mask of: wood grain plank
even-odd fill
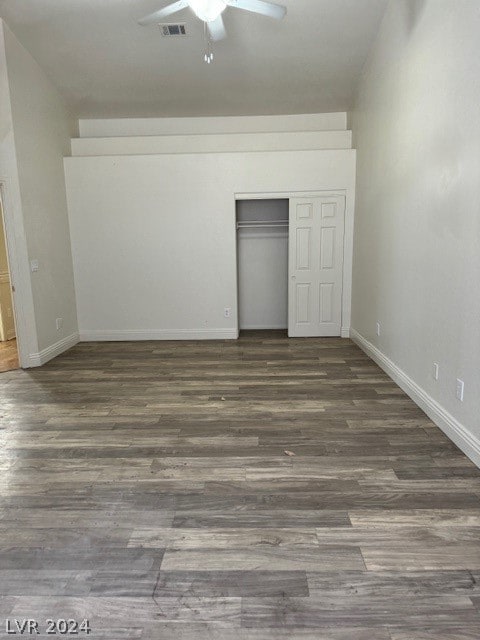
[[[82,343],[38,369],[13,371],[0,376],[0,613],[5,617],[91,619],[92,638],[104,640],[285,640],[477,640],[480,627],[480,472],[374,363],[348,339],[288,339],[283,332],[247,332],[238,341]]]

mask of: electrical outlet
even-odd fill
[[[63,325],[63,318],[57,318],[56,321],[56,327],[57,331],[61,329]]]
[[[377,322],[376,325],[376,335],[379,336],[380,336],[381,333],[381,329],[380,322]]]
[[[438,380],[439,376],[439,364],[434,362],[433,365],[433,376],[434,380]]]
[[[464,381],[460,379],[456,379],[456,396],[459,401],[463,402],[464,398]]]
[[[224,309],[224,317],[226,318],[230,318],[231,316],[231,307],[230,309],[229,307]]]

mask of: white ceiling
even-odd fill
[[[126,117],[310,113],[348,110],[352,105],[352,99],[357,80],[378,28],[387,0],[283,0],[288,9],[287,17],[281,22],[228,7],[223,15],[229,38],[214,45],[215,61],[211,66],[204,63],[203,25],[188,8],[167,20],[186,22],[189,35],[184,38],[163,38],[156,25],[143,28],[136,23],[137,19],[167,4],[168,0],[0,0],[0,15],[54,82],[79,117]]]

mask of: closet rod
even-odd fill
[[[254,228],[275,227],[287,227],[289,226],[288,222],[282,221],[266,221],[264,222],[241,222],[237,223],[237,229],[246,228]]]

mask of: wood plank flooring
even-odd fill
[[[12,370],[19,369],[19,362],[17,346],[16,339],[11,339],[11,340],[0,342],[0,373]]]
[[[81,344],[40,369],[1,374],[0,521],[0,634],[8,638],[2,619],[88,618],[94,639],[127,640],[474,640],[480,639],[480,472],[426,417],[379,368],[350,341],[339,339],[287,339],[282,332],[245,333],[238,342],[156,342]]]

